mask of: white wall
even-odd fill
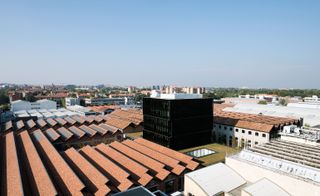
[[[189,192],[190,193],[193,195],[198,196],[208,196],[199,186],[198,184],[197,184],[186,175],[185,174],[184,181],[184,195],[187,196],[188,196]]]
[[[47,100],[38,100],[40,101],[32,102],[24,101],[20,101],[12,102],[11,105],[11,111],[15,112],[17,111],[26,110],[43,109],[57,109],[57,103],[55,101]]]
[[[252,146],[261,144],[269,142],[269,134],[264,132],[256,131],[248,129],[245,129],[237,127],[229,126],[225,125],[215,124],[214,127],[213,131],[216,136],[217,140],[219,138],[219,134],[222,135],[226,135],[226,141],[228,146],[229,144],[227,140],[228,138],[228,141],[230,137],[237,138],[238,138],[237,143],[237,144],[240,148],[241,144],[241,139],[244,139],[244,143],[248,145],[247,146],[250,144]],[[242,133],[243,130],[246,133]],[[265,134],[265,137],[263,137],[263,134]],[[251,132],[251,135],[248,133]],[[258,136],[255,135],[258,134]],[[221,129],[220,127],[221,125]]]
[[[288,175],[281,173],[278,171],[274,171],[257,166],[237,159],[233,157],[226,157],[226,164],[233,169],[245,179],[250,182],[255,182],[263,178],[267,178],[272,181],[293,196],[319,196],[320,192],[320,186]]]

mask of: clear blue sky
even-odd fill
[[[17,1],[0,1],[0,82],[47,84],[100,84],[139,85],[167,84],[180,85],[195,85],[221,87],[239,87],[320,88],[320,1],[294,0],[255,1],[237,0],[210,0],[206,1],[172,0],[149,1],[130,0],[126,1],[120,0],[109,1],[105,0],[67,0]]]

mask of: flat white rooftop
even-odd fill
[[[171,100],[178,99],[198,99],[203,98],[203,95],[201,94],[193,94],[179,93],[165,94],[161,94],[157,92],[153,92],[155,91],[152,92],[150,97],[152,98],[167,99]]]

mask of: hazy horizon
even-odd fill
[[[88,85],[107,84],[125,86],[146,86],[167,84],[181,86],[272,88],[320,88],[320,56],[318,52],[320,48],[320,1],[215,1],[81,1],[52,1],[0,2],[0,83],[37,84],[71,84]]]

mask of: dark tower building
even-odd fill
[[[168,99],[158,98],[144,98],[143,103],[144,125],[143,137],[149,140],[176,150],[186,148],[207,144],[211,142],[211,137],[213,125],[213,114],[212,99],[192,98],[172,98]]]

